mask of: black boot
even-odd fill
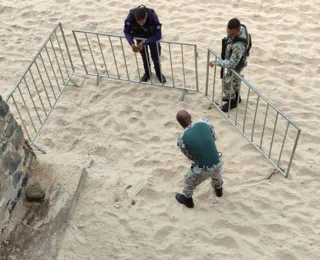
[[[222,101],[227,102],[229,101],[229,98],[227,96],[223,96],[223,97]],[[241,100],[241,96],[239,96],[239,103],[241,103],[242,99]]]
[[[164,75],[161,73],[156,73],[157,77],[161,84],[162,82],[163,84],[166,83],[166,79]]]
[[[142,82],[146,82],[150,79],[150,75],[146,73],[141,77],[140,81]]]
[[[235,98],[230,100],[230,110],[235,108],[237,107],[237,103],[238,97],[239,95],[239,100],[240,102],[240,97],[238,92],[236,92],[236,96]],[[228,102],[222,105],[220,109],[224,112],[228,112],[229,110],[229,99]]]
[[[194,206],[193,200],[191,196],[191,198],[186,198],[185,195],[181,194],[177,193],[179,194],[176,194],[176,199],[179,203],[183,204],[187,207],[189,208],[193,208]]]
[[[219,189],[215,188],[215,193],[217,197],[222,197],[223,195],[223,188],[222,187]]]

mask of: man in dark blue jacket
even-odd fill
[[[161,29],[161,24],[156,14],[153,9],[147,8],[144,6],[140,6],[137,8],[131,9],[125,21],[124,32],[126,38],[131,47],[134,52],[140,52],[143,60],[144,70],[145,72],[141,79],[142,82],[147,82],[150,78],[151,69],[150,64],[150,58],[148,50],[148,45],[150,50],[152,59],[154,64],[154,67],[157,77],[161,83],[165,83],[166,79],[162,73],[161,73],[159,57],[161,53],[161,47],[158,41],[162,38]],[[137,45],[134,43],[134,37],[146,39],[144,40],[137,40]]]

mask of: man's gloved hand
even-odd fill
[[[133,52],[137,53],[138,51],[139,53],[139,51],[138,47],[134,44],[131,45]]]

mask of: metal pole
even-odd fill
[[[206,98],[208,96],[208,92],[209,78],[209,68],[210,56],[210,52],[208,49],[207,54],[207,63],[206,78],[206,83],[205,87],[206,86],[205,90],[205,94]],[[212,102],[214,101],[213,99]]]
[[[87,33],[85,33],[86,38],[88,45],[91,55],[94,65],[96,72],[97,75],[99,75],[95,60],[93,55],[89,40],[88,39]]]
[[[216,66],[214,66],[214,71],[213,86],[212,101],[213,102],[214,102],[215,92],[215,88],[216,74]]]
[[[157,52],[159,63],[161,77],[161,81],[162,87],[164,83],[163,82],[163,77],[161,65],[160,56],[158,43],[159,44],[161,43],[157,42],[156,41]]]
[[[120,76],[118,68],[116,59],[113,46],[110,36],[108,36],[112,51],[114,60],[116,67],[118,78],[120,78]]]
[[[269,152],[269,154],[268,158],[270,158],[273,144],[275,132],[276,130],[277,122],[279,113],[277,112],[275,123],[274,129],[272,137],[271,144]]]
[[[28,107],[25,102],[23,95],[21,91],[20,86],[18,86],[18,89],[22,99],[25,107],[26,109],[32,124],[35,131],[36,133],[37,131],[32,118],[29,111]]]
[[[182,59],[183,72],[184,80],[184,87],[186,88],[187,87],[186,82],[185,73],[184,60],[183,45],[181,45],[181,49]]]
[[[141,82],[141,79],[139,67],[137,58],[137,54],[135,53],[134,53],[137,67],[139,79],[139,82]]]
[[[13,100],[18,113],[21,121],[26,132],[29,140],[31,143],[31,138],[25,124],[20,112],[17,105],[15,100],[13,94],[11,96]]]
[[[42,122],[36,106],[31,93],[28,85],[24,77],[24,82],[26,86],[28,91],[33,104],[34,108],[36,111],[38,118],[40,122],[41,125]]]
[[[225,83],[225,73],[223,73],[222,83],[221,94],[221,103],[220,103],[222,107],[223,99],[223,91]],[[215,64],[214,66],[216,66]]]
[[[252,133],[251,137],[251,141],[253,141],[253,138],[255,126],[256,117],[258,109],[259,101],[260,96],[258,94],[257,101],[255,112],[253,123]]]
[[[194,46],[195,62],[195,67],[196,83],[196,89],[198,93],[199,91],[198,76],[198,70],[197,57],[198,59],[197,45]]]
[[[53,45],[52,41],[50,38],[50,43],[53,50],[54,56],[57,62],[58,67],[61,77],[63,84],[63,85],[65,84],[64,77],[63,78],[61,67],[55,51],[55,49]]]
[[[284,138],[281,149],[278,162],[277,166],[279,167],[281,159],[282,154],[286,139],[288,131],[289,125],[290,124],[289,121],[288,121],[286,129]]]
[[[289,174],[291,168],[292,162],[296,149],[298,142],[301,132],[301,130],[298,130],[298,132],[294,145],[290,160],[288,166],[287,170],[286,175],[285,177],[287,178]]]
[[[236,113],[235,121],[235,125],[237,125],[238,114],[238,110],[240,98],[241,89],[241,85],[242,79],[239,83],[239,93],[238,91],[239,94],[237,98],[237,102]]]
[[[251,88],[249,86],[248,91],[247,99],[245,112],[243,126],[243,133],[245,133],[245,126],[247,111],[248,105],[250,92]]]
[[[127,76],[129,80],[130,80],[128,71],[126,59],[124,49],[122,38],[120,38],[121,45],[124,59],[124,61],[126,69]]]
[[[59,39],[56,32],[55,31],[55,36],[58,44],[61,56],[66,70],[67,75],[69,78],[69,72],[68,72],[66,64],[62,50],[59,40]]]
[[[31,69],[30,68],[29,72],[31,76],[35,87],[38,92],[38,88],[35,80],[32,73]],[[45,87],[44,89],[46,94],[50,107],[52,107],[52,105],[46,89]],[[40,93],[39,91],[38,93]],[[40,98],[40,95],[39,96]]]
[[[144,45],[142,51],[145,51],[146,58],[147,60],[147,64],[150,77],[150,83],[153,84],[152,80],[152,76],[150,66],[151,62],[150,64],[149,59],[150,61],[149,57],[149,53],[147,45]]]
[[[43,66],[45,70],[46,75],[50,84],[51,88],[55,98],[55,100],[57,99],[56,94],[53,88],[52,83],[51,81],[48,73],[43,59],[41,53],[39,55],[41,59]]]
[[[170,62],[171,66],[171,70],[173,83],[173,87],[175,87],[175,83],[173,69],[172,60],[171,45],[172,44],[168,43],[169,47]]]
[[[54,76],[56,80],[57,85],[60,93],[61,93],[61,89],[60,89],[58,80],[53,66],[49,53],[46,46],[45,45],[45,49],[50,63]]]
[[[228,119],[230,117],[230,113],[231,103],[231,98],[229,94],[228,107]],[[234,90],[232,91],[236,91],[233,89],[233,84],[234,78],[233,71],[231,71],[231,84],[230,88]]]
[[[69,60],[72,68],[72,71],[75,71],[73,63],[71,57],[67,42],[66,41],[66,40],[63,28],[61,24],[60,25],[60,30],[62,34],[64,42],[68,55]]]
[[[73,31],[74,38],[79,52],[83,66],[84,66],[85,73],[88,75],[88,73],[86,65],[83,58],[79,43],[77,38],[76,35],[75,31]]]
[[[267,103],[267,106],[265,116],[263,128],[261,139],[260,144],[260,150],[262,147],[263,140],[265,128],[268,112],[269,106],[269,103]]]
[[[37,63],[35,60],[35,64],[39,75],[43,86],[48,99],[50,104],[51,104],[50,101],[46,87],[41,74]]]
[[[98,33],[96,36],[97,38],[100,49],[100,50],[103,60],[106,70],[107,75],[109,78],[109,74],[105,59],[102,49],[99,37]]]

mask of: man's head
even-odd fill
[[[147,16],[147,14],[146,10],[144,6],[139,6],[136,10],[135,14],[135,18],[138,24],[141,25],[141,26],[145,24]]]
[[[240,21],[236,18],[231,19],[228,23],[227,28],[227,33],[229,37],[235,37],[239,35],[240,31],[240,24],[241,26]]]
[[[182,127],[185,128],[187,127],[192,123],[191,116],[186,110],[181,110],[177,113],[176,118],[177,120]]]

